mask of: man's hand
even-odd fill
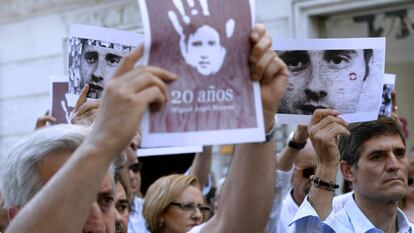
[[[135,64],[143,56],[143,45],[124,57],[121,63],[111,79],[105,87],[104,92],[91,134],[88,140],[94,144],[96,148],[110,151],[114,153],[118,153],[128,146],[131,140],[136,133],[144,113],[148,106],[153,110],[159,109],[167,101],[167,87],[165,82],[170,82],[178,79],[175,75],[161,68],[148,66],[142,66],[134,68]]]
[[[90,102],[87,102],[87,95],[89,90],[89,86],[87,83],[83,88],[77,101],[73,112],[72,115],[71,123],[73,124],[90,126],[94,122],[100,103],[101,100],[94,100]]]
[[[347,128],[347,124],[342,118],[338,117],[339,112],[334,110],[328,109],[318,109],[313,113],[311,121],[308,127],[310,138],[314,147],[315,151],[318,156],[318,160],[319,164],[328,165],[333,165],[337,166],[339,162],[340,156],[338,148],[338,143],[337,139],[339,135],[349,135],[350,133]]]
[[[48,123],[52,123],[56,121],[56,118],[52,116],[49,115],[49,111],[46,111],[44,115],[40,117],[36,120],[35,130],[45,127],[47,124]]]
[[[282,98],[285,92],[288,75],[288,70],[285,64],[272,49],[272,39],[268,36],[265,35],[266,31],[264,25],[258,24],[253,27],[250,37],[252,43],[253,43],[249,58],[252,65],[252,79],[255,80],[260,81],[265,125],[266,130],[270,129],[274,123],[274,117],[280,104]]]

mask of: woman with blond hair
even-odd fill
[[[151,233],[186,233],[194,227],[203,223],[210,210],[204,203],[199,183],[196,177],[183,175],[169,175],[159,179],[150,186],[146,194],[143,209],[143,215],[146,220],[147,226]]]

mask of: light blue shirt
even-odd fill
[[[383,231],[375,227],[362,212],[357,205],[354,199],[350,198],[345,204],[343,209],[335,213],[332,211],[325,221],[321,221],[315,210],[306,198],[305,199],[289,226],[289,232],[308,233],[351,233],[383,233]],[[399,208],[397,214],[398,233],[412,233],[413,225],[408,220],[404,213]]]

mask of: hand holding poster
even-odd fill
[[[290,72],[286,92],[279,109],[277,117],[279,123],[308,124],[314,110],[322,108],[331,108],[339,111],[342,118],[349,122],[367,121],[377,119],[379,107],[381,102],[383,78],[384,74],[385,38],[363,38],[351,39],[319,39],[297,40],[277,40],[273,41],[273,47],[278,53],[280,57],[287,65]]]
[[[209,144],[223,144],[253,141],[260,141],[264,139],[263,119],[261,115],[261,104],[258,83],[253,83],[250,78],[249,61],[250,46],[249,35],[252,27],[254,2],[247,0],[230,0],[222,1],[216,0],[176,1],[154,0],[139,0],[140,8],[142,12],[145,35],[145,50],[144,63],[153,66],[157,66],[168,70],[176,74],[180,79],[168,85],[169,100],[164,108],[159,112],[148,114],[142,126],[144,146],[198,145]]]

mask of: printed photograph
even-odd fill
[[[70,106],[70,100],[68,100],[68,85],[67,76],[64,76],[66,80],[60,80],[59,81],[57,77],[53,77],[56,79],[54,81],[52,78],[51,87],[51,112],[50,110],[51,116],[56,117],[56,121],[53,123],[55,124],[70,124],[73,110],[73,107]],[[61,77],[58,78],[63,79],[64,77],[60,78]]]
[[[338,110],[342,115],[357,114],[355,113],[378,111],[379,106],[378,104],[382,92],[379,88],[383,81],[384,59],[384,49],[374,48],[351,48],[341,49],[332,48],[316,50],[298,49],[290,48],[287,50],[276,50],[280,57],[286,64],[289,71],[289,75],[286,93],[278,110],[278,114],[301,115],[309,115],[309,119],[313,112],[317,109],[324,109],[328,108]],[[332,47],[341,40],[330,39],[329,46]]]
[[[145,33],[150,42],[150,52],[148,56],[148,64],[164,68],[178,75],[179,79],[168,86],[170,100],[165,108],[156,113],[151,113],[149,132],[154,133],[181,132],[194,132],[258,127],[253,84],[250,80],[248,57],[250,49],[249,35],[252,25],[252,15],[249,0],[229,0],[223,1],[215,0],[175,1],[153,0],[141,0],[141,10],[146,12],[148,21],[142,20],[150,33]]]
[[[105,84],[109,80],[121,61],[122,57],[129,53],[139,42],[137,34],[133,33],[99,27],[80,25],[71,25],[71,35],[69,39],[69,94],[79,95],[85,84],[89,84],[90,88],[88,94],[88,98],[97,99],[101,98]]]
[[[385,74],[384,78],[384,82],[382,96],[382,101],[381,106],[379,112],[379,116],[386,116],[391,117],[392,111],[393,100],[392,93],[394,92],[395,88],[395,75],[393,74]]]

